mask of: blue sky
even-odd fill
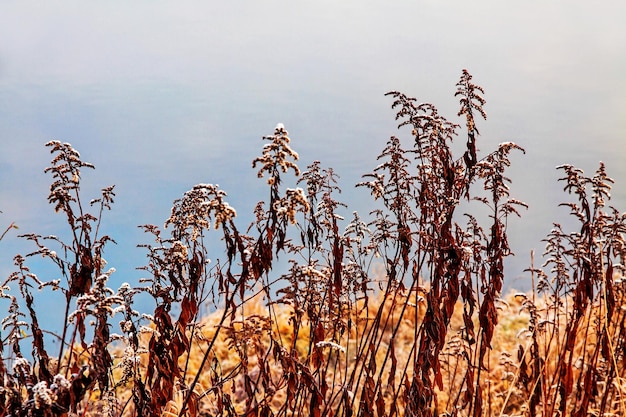
[[[398,90],[435,104],[443,114],[456,122],[455,83],[465,67],[486,90],[488,121],[480,123],[479,148],[485,153],[504,141],[514,141],[527,149],[526,156],[515,155],[511,172],[513,196],[532,205],[521,220],[510,224],[511,243],[519,258],[511,263],[510,277],[521,275],[530,249],[543,250],[540,240],[566,212],[556,205],[567,198],[556,181],[556,165],[572,162],[591,174],[601,159],[617,182],[613,204],[623,210],[626,205],[626,34],[624,1],[539,1],[340,1],[291,2],[274,0],[229,2],[165,1],[54,2],[12,1],[0,5],[0,211],[0,226],[15,221],[23,233],[59,234],[64,222],[46,202],[49,180],[42,172],[51,158],[43,144],[52,139],[73,143],[85,160],[96,164],[96,171],[84,173],[84,191],[88,200],[102,187],[116,183],[117,200],[104,225],[119,244],[108,252],[108,262],[118,270],[112,277],[115,285],[142,276],[133,269],[143,264],[143,252],[134,245],[147,242],[135,226],[146,223],[164,224],[173,200],[197,183],[217,183],[228,192],[230,203],[238,210],[244,228],[255,203],[265,196],[264,182],[257,179],[249,164],[261,151],[261,136],[271,133],[277,122],[284,123],[301,158],[301,169],[317,158],[340,174],[344,200],[350,204],[345,217],[355,209],[366,214],[370,200],[367,191],[351,187],[377,164],[375,158],[391,134],[398,134],[386,91]],[[0,245],[0,273],[5,277],[12,271],[12,255],[32,248],[17,240],[13,231]]]

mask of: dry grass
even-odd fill
[[[395,91],[390,93],[399,127],[410,130],[408,145],[393,135],[378,157],[378,164],[357,186],[371,191],[374,208],[365,219],[355,211],[348,222],[341,215],[348,205],[336,199],[339,191],[336,174],[316,161],[301,172],[287,130],[279,124],[252,165],[268,187],[268,199],[255,205],[253,222],[242,230],[224,191],[214,184],[198,184],[175,201],[164,227],[141,225],[152,243],[139,245],[146,249],[145,279],[113,290],[106,285],[115,268],[106,268],[103,252],[112,239],[104,233],[103,215],[113,206],[114,186],[104,188],[100,197],[86,204],[79,189],[83,170],[92,169],[69,144],[52,141],[50,204],[67,219],[67,237],[22,235],[36,246],[31,254],[15,256],[16,271],[3,282],[1,294],[10,304],[3,326],[0,397],[0,415],[24,416],[104,415],[109,416],[391,416],[569,416],[626,414],[623,377],[626,347],[623,272],[625,254],[626,215],[607,205],[612,181],[602,164],[591,178],[569,164],[561,167],[565,189],[576,201],[564,203],[579,225],[569,232],[556,223],[546,239],[545,264],[528,268],[534,291],[502,297],[505,257],[510,256],[506,224],[526,204],[510,196],[510,182],[506,175],[510,153],[524,149],[508,141],[484,157],[477,152],[477,118],[486,118],[484,92],[464,69],[456,89],[467,137],[462,155],[454,156],[450,145],[461,127],[440,115],[435,107]],[[37,319],[33,288],[65,295],[65,326],[53,353]],[[42,256],[58,267],[62,280],[40,279],[27,265],[32,256]],[[157,305],[150,315],[132,308],[137,294],[149,295]],[[204,317],[199,313],[205,306],[214,313]],[[458,213],[462,199],[467,212]]]
[[[530,294],[510,293],[499,302],[500,321],[495,329],[493,341],[483,376],[477,383],[481,385],[484,403],[488,405],[488,415],[526,415],[528,411],[528,386],[521,380],[520,357],[527,362],[534,337],[530,330],[531,316],[524,305]],[[211,357],[211,371],[202,373],[196,390],[199,412],[204,415],[220,415],[219,400],[215,394],[216,374],[227,375],[235,373],[235,378],[225,378],[222,383],[223,392],[230,393],[235,413],[245,414],[247,396],[245,390],[244,374],[235,372],[242,367],[242,358],[230,347],[228,335],[221,335],[215,344]],[[291,321],[294,312],[286,306],[275,309],[272,325],[247,356],[250,377],[256,383],[262,366],[268,366],[271,380],[276,382],[277,388],[269,405],[272,412],[277,413],[286,404],[287,388],[278,386],[284,376],[282,367],[268,354],[273,340],[281,340],[284,345],[291,345]],[[463,321],[460,304],[452,318],[442,358],[443,387],[437,390],[437,409],[452,412],[450,406],[463,391],[462,384],[466,362],[463,356]],[[384,321],[389,317],[391,328],[400,323],[395,339],[396,346],[412,346],[417,328],[422,324],[425,312],[425,302],[421,294],[417,299],[413,296],[410,303],[418,306],[417,315],[408,314],[399,322],[398,306],[404,304],[403,296],[398,300],[376,298],[369,307],[370,317],[382,308]],[[354,360],[348,360],[346,353],[360,343],[358,338],[367,333],[369,320],[364,318],[367,314],[359,307],[350,314],[358,327],[332,345],[328,344],[322,361],[339,365],[327,374],[328,379],[344,379],[342,371],[352,372],[354,367],[360,365]],[[555,327],[557,320],[543,299],[538,305],[545,326],[536,337],[547,360],[544,366],[545,375],[554,374],[557,354],[555,345],[549,346],[549,336],[564,331],[565,326]],[[213,336],[222,313],[218,311],[201,320],[198,341],[191,350],[189,357],[181,359],[180,367],[187,363],[191,375],[197,374],[204,354],[203,343]],[[574,349],[575,359],[572,375],[575,380],[581,375],[585,356],[591,355],[597,343],[596,332],[579,335]],[[246,304],[246,313],[237,313],[244,317],[265,317],[269,322],[268,307],[261,297],[255,297]],[[306,358],[311,339],[309,332],[302,332],[295,343],[299,357]],[[390,341],[390,335],[378,344],[376,359],[377,365],[381,366]],[[182,391],[178,391],[168,409],[177,415],[181,409]],[[399,363],[407,363],[409,351],[398,348],[396,356]],[[585,321],[595,321],[602,307],[594,305]],[[612,408],[619,410],[622,405],[617,401]],[[395,384],[400,385],[399,374],[395,374]],[[389,380],[388,368],[382,378]],[[563,310],[561,320],[565,320],[568,316]]]

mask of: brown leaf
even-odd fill
[[[385,416],[385,401],[382,394],[380,384],[378,387],[378,391],[375,404],[376,404],[377,412],[378,416],[383,417],[381,416]]]

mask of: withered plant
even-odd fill
[[[565,191],[576,196],[578,201],[563,203],[580,226],[567,233],[560,224],[556,223],[546,239],[546,272],[541,268],[529,268],[536,280],[536,291],[542,298],[520,296],[531,317],[528,333],[530,341],[525,350],[521,345],[519,353],[520,369],[519,380],[529,396],[527,407],[529,415],[621,415],[626,413],[624,354],[626,347],[624,328],[626,321],[624,275],[624,263],[626,256],[626,213],[620,213],[616,208],[606,206],[613,180],[606,174],[605,165],[601,163],[594,176],[586,177],[583,171],[570,165],[557,167],[564,172]]]
[[[52,141],[46,144],[54,156],[50,166],[44,171],[51,174],[53,179],[48,199],[57,212],[64,213],[69,227],[67,240],[53,235],[26,234],[21,236],[35,243],[36,250],[24,256],[18,254],[14,259],[17,270],[2,283],[2,297],[11,300],[9,314],[3,321],[4,338],[2,342],[11,348],[12,373],[2,363],[3,394],[2,415],[58,415],[69,412],[77,412],[81,403],[95,388],[104,394],[110,392],[110,374],[114,362],[107,348],[111,341],[108,321],[113,308],[119,301],[114,292],[105,285],[114,268],[105,271],[104,248],[112,239],[100,231],[103,212],[111,208],[114,195],[113,186],[102,189],[101,197],[84,204],[80,192],[81,170],[94,167],[81,159],[79,153],[67,143]],[[62,293],[65,300],[62,333],[58,338],[59,351],[52,357],[47,349],[43,330],[39,326],[32,288],[40,290],[47,288]],[[58,277],[41,279],[28,268],[26,260],[35,256],[48,257],[58,268]],[[22,355],[22,340],[29,334],[32,341],[32,363]],[[16,295],[9,291],[11,286],[17,286],[20,298],[24,301],[27,313],[23,313]],[[89,320],[93,321],[91,332],[87,330]],[[88,207],[96,208],[95,214],[88,211]]]
[[[402,416],[605,415],[626,413],[623,395],[624,330],[624,289],[620,279],[625,252],[626,216],[606,207],[611,181],[602,165],[592,179],[570,165],[563,166],[567,190],[578,196],[578,202],[566,204],[582,227],[568,234],[557,223],[547,240],[547,272],[533,266],[529,269],[536,292],[503,299],[504,259],[512,254],[507,239],[507,220],[527,205],[511,197],[506,172],[511,152],[523,148],[505,141],[489,154],[479,153],[477,120],[486,118],[484,92],[464,69],[456,87],[461,125],[442,117],[435,106],[394,91],[389,93],[402,136],[390,136],[378,158],[379,164],[356,185],[371,193],[373,209],[367,214],[346,211],[336,173],[316,160],[301,171],[287,129],[279,123],[251,165],[268,188],[267,199],[254,205],[254,221],[241,230],[225,191],[213,184],[198,184],[175,201],[164,226],[142,225],[152,243],[138,245],[146,249],[145,277],[137,284],[124,283],[116,292],[106,286],[114,268],[105,269],[104,247],[113,240],[104,233],[103,213],[113,204],[113,187],[103,188],[101,197],[85,205],[80,194],[81,169],[91,168],[70,145],[54,141],[47,144],[55,157],[47,171],[54,177],[48,201],[68,220],[67,237],[22,235],[34,243],[34,252],[14,257],[17,270],[2,285],[2,296],[8,300],[8,315],[3,321],[3,354],[0,360],[0,415],[27,416],[99,415],[120,416]],[[64,324],[57,353],[48,350],[51,336],[39,324],[32,288],[61,292],[65,302]],[[28,259],[41,255],[58,267],[58,277],[41,279],[29,269]],[[154,300],[154,312],[142,314],[134,309],[135,298],[141,294]],[[460,155],[453,152],[452,141],[462,134],[465,145]],[[524,316],[499,314],[518,307]],[[508,335],[502,328],[513,327],[517,335]],[[28,341],[32,347],[30,354],[22,354]]]

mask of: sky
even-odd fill
[[[557,204],[572,199],[563,193],[555,166],[569,162],[591,174],[602,160],[616,183],[612,204],[626,211],[626,72],[626,2],[620,1],[591,2],[574,0],[507,2],[493,0],[327,1],[119,1],[103,2],[5,1],[0,8],[0,227],[15,222],[19,227],[0,242],[0,273],[4,278],[13,271],[12,256],[34,249],[16,237],[18,233],[61,234],[65,222],[46,201],[50,179],[42,172],[52,158],[43,144],[52,139],[71,143],[97,170],[83,173],[83,190],[87,200],[97,196],[101,187],[116,184],[115,205],[104,219],[106,230],[119,244],[108,248],[105,257],[116,269],[111,286],[136,281],[143,274],[134,269],[144,264],[144,251],[135,245],[150,242],[136,226],[150,223],[162,226],[174,200],[197,183],[216,183],[227,192],[244,228],[257,201],[266,197],[267,189],[251,168],[251,161],[262,152],[261,136],[271,134],[277,122],[284,123],[291,136],[293,148],[301,155],[301,169],[316,159],[339,174],[348,219],[354,209],[366,215],[372,203],[367,191],[352,186],[377,165],[376,158],[391,135],[408,136],[408,132],[398,132],[386,91],[397,90],[437,106],[442,114],[458,124],[455,85],[465,67],[485,90],[487,121],[481,121],[478,146],[484,156],[501,142],[514,141],[528,152],[511,157],[512,196],[530,204],[522,219],[512,219],[508,229],[515,258],[507,262],[509,287],[527,288],[529,278],[521,271],[528,266],[530,249],[543,252],[542,241],[555,221],[566,223],[566,210]],[[38,263],[34,272],[46,277],[50,271]]]

